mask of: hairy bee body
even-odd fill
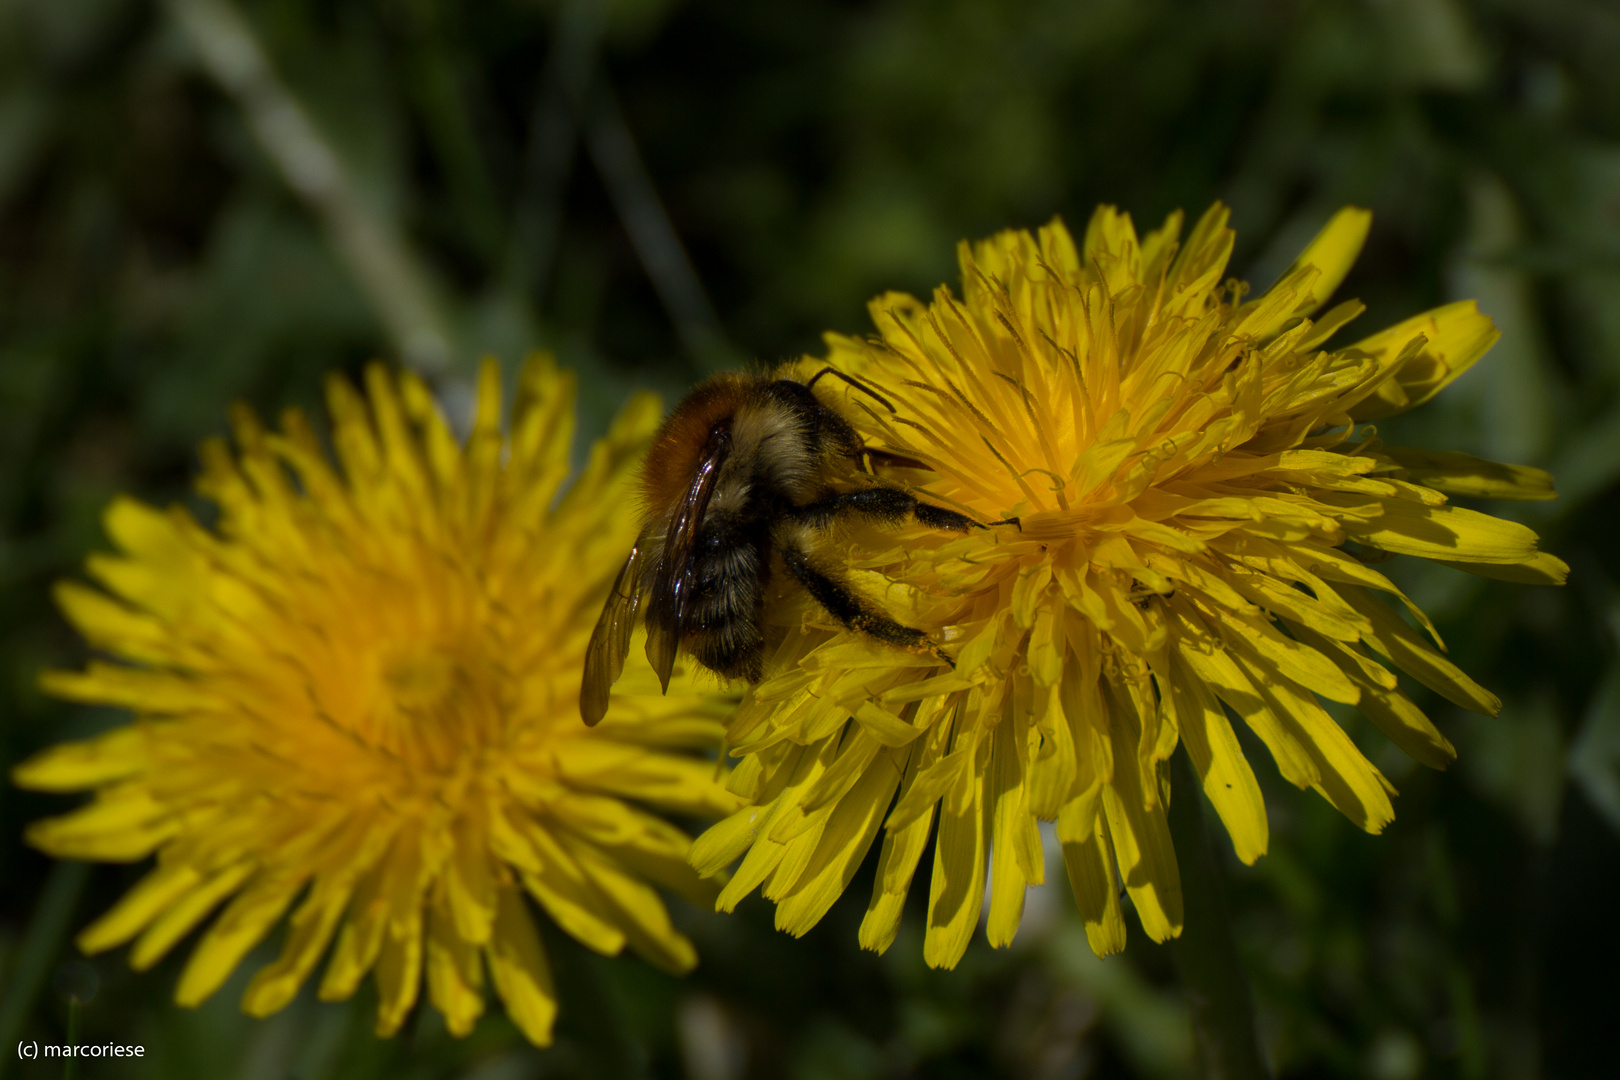
[[[663,604],[685,600],[679,630],[683,643],[701,664],[725,676],[759,680],[763,645],[760,623],[764,590],[770,579],[773,531],[782,527],[785,509],[809,503],[844,472],[850,472],[861,445],[847,422],[823,405],[803,383],[730,374],[703,385],[674,413],[655,440],[643,472],[642,485],[651,523],[669,522],[692,479],[710,459],[719,458],[711,496],[697,526],[691,557],[689,593],[649,596],[648,619],[657,619]]]
[[[895,622],[852,591],[834,572],[818,566],[810,552],[816,531],[847,514],[892,523],[911,517],[937,528],[966,529],[978,524],[958,512],[918,502],[907,490],[877,480],[861,469],[863,447],[851,424],[813,393],[814,382],[732,373],[717,377],[696,388],[667,418],[653,442],[641,474],[646,524],[607,602],[588,649],[581,696],[582,715],[593,724],[605,713],[611,685],[618,678],[638,614],[648,626],[647,655],[666,688],[678,647],[721,676],[757,681],[762,677],[764,600],[774,565],[780,564],[816,601],[847,626],[897,646],[939,650],[925,634]],[[827,369],[867,393],[873,393],[854,380]]]

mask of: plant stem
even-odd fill
[[[7,973],[7,984],[0,1002],[0,1045],[13,1046],[18,1042],[53,963],[58,959],[90,872],[89,863],[61,860],[54,865],[41,891],[33,913],[20,938],[21,944]],[[9,1056],[0,1054],[0,1078],[7,1073]]]
[[[75,993],[69,998],[67,1031],[69,1050],[69,1056],[64,1067],[63,1080],[74,1080],[76,1073],[77,1058],[76,1049],[80,1023],[81,1002]]]
[[[1230,930],[1229,916],[1217,857],[1203,819],[1201,786],[1184,750],[1173,756],[1173,796],[1168,817],[1179,868],[1185,908],[1183,933],[1172,944],[1189,1009],[1203,1075],[1210,1080],[1262,1080],[1269,1075],[1259,1050],[1249,985]]]

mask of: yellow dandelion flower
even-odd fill
[[[862,379],[875,393],[844,390],[846,411],[892,477],[986,522],[1015,517],[1020,523],[959,534],[851,527],[839,558],[895,618],[933,633],[954,654],[955,666],[865,641],[804,602],[787,601],[774,665],[732,718],[733,788],[753,804],[699,837],[693,863],[708,874],[743,858],[718,903],[726,910],[756,887],[778,903],[777,926],[801,934],[828,910],[883,827],[877,882],[859,940],[879,952],[892,942],[912,878],[938,819],[924,947],[930,965],[954,966],[980,918],[989,877],[988,940],[1008,944],[1020,921],[1026,887],[1044,879],[1040,820],[1053,820],[1092,947],[1101,955],[1123,948],[1122,883],[1148,935],[1162,941],[1181,932],[1182,895],[1166,818],[1169,754],[1183,744],[1242,861],[1254,862],[1268,847],[1266,809],[1228,714],[1250,726],[1294,785],[1313,788],[1362,828],[1376,833],[1392,819],[1391,787],[1318,700],[1352,704],[1418,762],[1442,768],[1454,748],[1399,687],[1396,670],[1466,709],[1495,714],[1500,702],[1445,657],[1432,625],[1372,563],[1389,554],[1413,555],[1507,581],[1560,583],[1568,570],[1523,526],[1450,504],[1448,495],[1550,499],[1551,478],[1538,470],[1383,445],[1365,422],[1424,403],[1474,363],[1499,335],[1472,302],[1447,305],[1335,351],[1321,346],[1364,308],[1353,300],[1315,316],[1358,254],[1371,217],[1358,208],[1340,211],[1272,290],[1253,300],[1223,276],[1234,238],[1218,205],[1181,242],[1179,213],[1140,241],[1127,215],[1100,208],[1078,248],[1061,222],[960,247],[965,299],[941,286],[930,303],[891,293],[870,305],[878,333],[869,339],[829,336],[829,365]],[[1433,645],[1385,599],[1407,609]]]
[[[120,554],[92,556],[87,567],[101,589],[66,582],[57,591],[62,609],[93,646],[119,661],[45,676],[48,691],[69,699],[134,709],[136,721],[93,740],[51,748],[15,770],[17,784],[42,791],[97,791],[85,809],[31,826],[30,842],[60,858],[132,862],[156,854],[155,868],[77,940],[90,953],[133,941],[132,966],[147,969],[224,903],[190,955],[176,993],[182,1006],[205,1000],[290,909],[281,955],[252,979],[242,1006],[258,1017],[285,1007],[331,945],[319,996],[342,1000],[375,971],[381,1036],[398,1031],[425,984],[453,1034],[468,1034],[483,1010],[486,975],[514,1021],[535,1044],[549,1042],[557,998],[525,893],[566,932],[604,954],[629,946],[658,967],[681,973],[697,959],[649,881],[710,902],[714,892],[685,865],[690,838],[648,808],[715,817],[737,807],[702,752],[717,745],[731,700],[681,687],[664,698],[650,669],[631,669],[601,726],[585,728],[576,704],[587,637],[637,521],[629,474],[657,422],[657,401],[641,396],[627,406],[567,492],[574,381],[543,357],[525,368],[508,436],[502,436],[499,371],[485,364],[471,436],[459,446],[423,383],[371,368],[363,395],[339,378],[327,386],[336,469],[306,418],[289,412],[279,433],[264,430],[245,409],[235,417],[236,453],[219,440],[205,444],[199,491],[219,508],[217,526],[120,498],[105,519]]]

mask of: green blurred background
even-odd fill
[[[1367,332],[1449,299],[1476,296],[1506,334],[1502,344],[1435,404],[1384,428],[1390,442],[1449,447],[1555,470],[1558,502],[1485,508],[1529,522],[1574,569],[1567,589],[1538,589],[1398,566],[1461,660],[1507,703],[1494,721],[1425,700],[1463,755],[1448,775],[1418,769],[1355,720],[1351,730],[1401,790],[1395,824],[1381,837],[1364,836],[1316,797],[1280,784],[1264,750],[1250,746],[1271,807],[1272,852],[1252,869],[1225,858],[1238,935],[1271,1061],[1284,1077],[1589,1077],[1613,1074],[1620,963],[1620,595],[1620,5],[1599,0],[870,0],[854,4],[793,0],[0,0],[0,766],[122,718],[43,699],[35,684],[42,667],[78,665],[86,652],[51,608],[48,589],[100,544],[99,510],[118,491],[161,503],[186,499],[197,439],[222,430],[228,403],[316,405],[323,373],[383,356],[431,372],[453,411],[465,404],[475,358],[549,348],[580,373],[587,435],[638,385],[674,395],[707,370],[815,350],[822,330],[862,331],[870,295],[955,280],[955,241],[1117,202],[1144,226],[1222,198],[1234,207],[1237,272],[1264,286],[1340,204],[1375,210],[1370,244],[1342,292],[1368,301]],[[425,1007],[395,1041],[371,1036],[372,997],[323,1006],[308,993],[272,1021],[243,1019],[235,1001],[269,945],[210,1003],[191,1013],[168,1003],[183,954],[137,978],[119,955],[78,959],[68,939],[134,880],[135,868],[54,865],[21,845],[23,824],[72,802],[0,788],[0,1074],[59,1076],[14,1058],[16,1040],[63,1041],[72,994],[87,995],[81,1038],[145,1044],[142,1063],[85,1062],[79,1075],[177,1078],[518,1077],[1190,1077],[1192,1042],[1169,954],[1136,932],[1123,959],[1091,959],[1059,871],[1034,895],[1017,945],[1000,953],[977,941],[954,973],[923,968],[917,919],[881,959],[854,947],[871,868],[805,942],[777,935],[758,899],[730,918],[681,909],[704,965],[684,982],[550,938],[564,1003],[556,1047],[530,1049],[496,1009],[462,1042]]]

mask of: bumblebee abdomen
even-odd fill
[[[762,547],[763,537],[737,514],[712,512],[706,520],[691,559],[691,593],[683,608],[681,624],[682,641],[702,665],[728,677],[758,680],[761,671],[763,640],[760,624],[763,584],[768,572]]]

